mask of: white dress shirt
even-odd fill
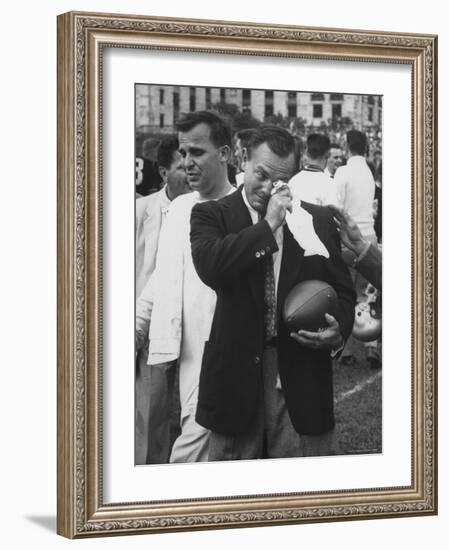
[[[274,234],[275,239],[278,246],[278,251],[272,254],[273,260],[273,264],[275,280],[275,295],[277,299],[277,290],[279,278],[282,257],[283,243],[283,225],[277,229]],[[244,188],[242,190],[242,197],[245,204],[249,212],[253,225],[260,221],[260,214],[251,206],[249,202]],[[261,251],[261,253],[265,254],[265,251]]]
[[[375,187],[374,179],[366,161],[365,157],[356,155],[349,158],[347,165],[339,167],[336,172],[334,178],[334,182],[337,186],[337,190],[340,204],[343,208],[354,220],[357,224],[363,236],[367,237],[374,235],[374,220],[373,207]]]
[[[300,172],[291,178],[288,184],[295,202],[300,200],[314,204],[321,205],[326,205],[331,204],[338,205],[337,192],[337,188],[334,181],[324,171],[310,171],[305,169]]]

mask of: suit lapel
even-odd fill
[[[237,191],[232,194],[229,201],[226,205],[226,214],[225,214],[227,229],[230,233],[237,233],[246,228],[252,226],[252,220],[247,207],[243,200],[241,187]],[[263,263],[261,262],[249,271],[246,279],[255,303],[259,310],[259,314],[263,315],[264,309],[264,274]]]
[[[284,233],[283,248],[280,272],[277,293],[277,312],[279,317],[281,308],[288,293],[297,280],[298,280],[304,255],[304,250],[299,245],[288,228],[286,224],[284,226]]]
[[[236,233],[247,227],[252,226],[252,221],[248,209],[243,200],[241,187],[229,196],[229,201],[224,205],[226,208],[226,219],[227,229],[232,233]]]

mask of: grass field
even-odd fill
[[[349,347],[355,358],[355,363],[350,366],[346,366],[336,361],[334,365],[334,390],[337,454],[341,455],[358,454],[374,454],[382,452],[382,369],[372,369],[366,360],[363,345],[351,338]],[[171,440],[174,441],[180,432],[178,419],[180,414],[179,403],[175,396],[179,392],[178,383],[178,376],[174,390],[171,420]]]
[[[351,346],[351,350],[355,357],[355,364],[351,366],[346,366],[337,361],[334,366],[334,391],[336,426],[336,432],[338,447],[338,454],[382,453],[382,373],[381,368],[377,369],[370,368],[369,364],[364,358],[364,351],[361,344],[354,341]]]

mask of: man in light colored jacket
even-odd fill
[[[141,330],[139,323],[143,317],[149,321],[150,311],[139,311],[139,297],[154,272],[161,228],[167,214],[171,201],[180,195],[190,191],[187,181],[181,156],[178,152],[178,142],[177,137],[173,135],[163,139],[159,147],[157,158],[158,167],[164,186],[157,192],[136,200],[136,296],[137,300],[136,317],[136,349],[137,353],[136,368],[136,401],[135,460],[136,464],[146,464],[152,454],[156,459],[167,454],[169,450],[164,450],[165,443],[156,444],[154,440],[149,446],[149,432],[160,428],[160,421],[159,404],[155,398],[151,399],[151,395],[160,395],[158,388],[161,382],[158,378],[158,373],[153,373],[147,368],[148,346],[148,328]]]

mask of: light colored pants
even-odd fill
[[[204,462],[208,461],[209,443],[209,439],[210,431],[196,423],[195,418],[195,413],[196,405],[188,413],[181,418],[181,433],[174,443],[170,457],[170,463]]]
[[[283,392],[278,381],[277,352],[276,348],[266,348],[263,355],[262,365],[263,373],[263,393],[260,397],[256,418],[251,430],[247,433],[239,435],[227,435],[211,432],[209,444],[209,461],[250,459],[259,458],[277,458],[311,456],[326,456],[336,454],[334,429],[319,436],[300,436],[293,427],[287,409]]]

